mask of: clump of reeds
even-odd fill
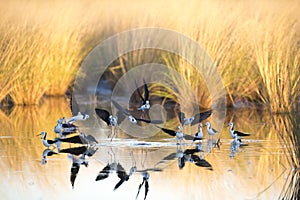
[[[225,89],[232,105],[238,100],[251,101],[267,105],[273,111],[280,111],[290,110],[300,96],[299,85],[299,21],[299,4],[293,0],[286,2],[270,2],[232,1],[224,3],[217,1],[193,1],[183,4],[171,1],[146,3],[137,1],[133,3],[122,2],[123,9],[119,9],[120,1],[107,2],[99,1],[88,4],[79,1],[69,2],[54,1],[50,3],[37,1],[24,2],[20,1],[1,2],[1,18],[3,22],[0,26],[1,42],[4,50],[1,52],[0,85],[4,88],[0,94],[0,99],[9,94],[16,104],[37,104],[43,95],[63,95],[74,79],[78,68],[88,51],[103,39],[125,30],[141,27],[159,27],[171,29],[184,34],[199,43],[212,59],[221,75]],[[188,65],[176,61],[176,57],[169,57],[168,63],[176,63],[179,70],[189,82],[203,82]],[[205,105],[209,104],[203,100],[209,99],[206,94],[198,101]],[[193,54],[192,50],[186,47],[186,54]],[[194,87],[195,91],[200,95],[204,92]],[[161,9],[168,6],[169,10]]]
[[[251,27],[256,30],[251,33],[251,43],[254,53],[253,57],[255,60],[260,75],[261,81],[260,87],[257,91],[265,104],[274,112],[287,112],[292,111],[297,103],[300,93],[300,51],[299,44],[300,40],[299,35],[299,25],[298,16],[294,14],[299,11],[294,7],[279,4],[283,8],[274,7],[279,11],[266,13],[265,16],[257,16]],[[260,20],[263,17],[264,20]]]

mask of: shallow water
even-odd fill
[[[292,168],[287,155],[287,148],[291,145],[281,140],[273,126],[270,118],[265,112],[246,109],[242,110],[232,110],[228,112],[226,122],[234,121],[237,129],[251,133],[250,137],[243,139],[242,145],[238,148],[233,147],[228,128],[224,127],[220,134],[211,139],[207,137],[206,130],[204,130],[205,140],[201,143],[192,145],[190,141],[184,141],[181,147],[176,144],[176,140],[161,133],[149,139],[129,138],[119,130],[116,138],[111,143],[107,136],[112,130],[100,122],[102,129],[96,131],[90,128],[88,121],[80,123],[80,127],[88,134],[94,135],[99,142],[94,148],[95,154],[90,157],[86,156],[87,166],[81,164],[72,188],[70,178],[73,159],[66,153],[61,153],[49,156],[43,161],[42,156],[45,148],[37,134],[44,130],[48,132],[47,138],[52,139],[56,136],[53,131],[57,119],[63,116],[71,116],[68,102],[63,99],[48,99],[39,107],[17,107],[8,113],[0,112],[1,130],[0,134],[1,184],[1,199],[79,199],[87,197],[109,199],[135,199],[140,185],[143,181],[143,175],[147,170],[149,174],[147,199],[279,199],[284,192],[286,185],[291,179],[290,173]],[[102,180],[95,181],[98,173],[108,164],[119,163],[128,175],[131,168],[136,170],[117,190],[113,190],[115,186],[120,180],[115,171],[110,173],[108,177]],[[190,161],[187,155],[185,166],[179,169],[178,155],[188,149],[194,149],[197,147],[203,150],[192,153],[211,167],[205,167]],[[60,150],[78,147],[83,145],[61,143]],[[145,183],[144,181],[137,199],[145,199]],[[184,127],[184,131],[191,133],[196,131],[196,127]],[[220,136],[220,144],[215,143]],[[56,147],[53,152],[59,152]]]

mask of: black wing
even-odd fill
[[[95,111],[98,116],[99,117],[104,121],[105,121],[108,126],[110,125],[110,123],[109,119],[110,113],[108,111],[101,109],[96,108]]]
[[[197,132],[193,135],[195,135],[193,141],[201,140],[205,139],[203,138],[198,137],[198,133],[200,132]]]
[[[126,180],[122,179],[115,185],[114,190],[114,191],[120,187],[124,182]]]
[[[157,164],[161,163],[165,161],[174,160],[176,157],[176,153],[172,153],[168,155],[162,159],[161,158],[161,162],[160,160],[156,165],[159,165]]]
[[[122,111],[125,115],[129,116],[130,114],[129,110],[125,108],[124,108],[119,104],[115,101],[113,99],[112,102],[116,108],[120,111]]]
[[[234,134],[238,134],[237,135],[242,137],[243,136],[250,136],[250,134],[249,133],[245,133],[237,131],[234,131]]]
[[[145,179],[143,179],[142,183],[139,185],[138,190],[136,197],[136,200],[138,196],[141,188],[145,181]]]
[[[186,115],[182,112],[179,112],[178,115],[179,120],[183,127],[185,116]]]
[[[64,128],[71,128],[75,130],[78,128],[76,125],[68,123],[63,123],[62,126]]]
[[[180,158],[178,158],[178,165],[179,169],[183,169],[185,165],[185,160],[184,156]]]
[[[164,122],[161,120],[154,120],[140,119],[134,118],[138,121],[142,121],[146,123],[157,124],[161,124]]]
[[[77,163],[73,163],[71,169],[71,174],[70,179],[72,187],[73,189],[74,187],[75,180],[79,171],[80,167],[81,166]]]
[[[76,136],[75,136],[68,138],[59,138],[58,140],[62,142],[72,143],[77,144],[84,144],[80,136],[78,135]]]
[[[120,179],[121,179],[116,185],[114,189],[115,190],[121,186],[124,182],[124,181],[128,181],[129,180],[129,176],[126,172],[124,168],[118,163],[117,168],[117,174]]]
[[[185,134],[183,135],[184,139],[189,140],[194,140],[195,138],[196,137],[189,135]]]
[[[74,155],[78,155],[77,156],[82,154],[86,152],[87,148],[88,147],[82,146],[81,147],[77,147],[65,149],[60,150],[60,153],[69,153]]]
[[[162,131],[172,136],[176,136],[176,131],[168,129],[158,127],[162,130]]]
[[[142,100],[142,101],[144,105],[145,100],[142,95],[139,89],[139,87],[136,81],[135,80],[136,88],[138,89],[136,89],[138,93],[138,94]]]
[[[149,190],[149,185],[148,180],[146,180],[145,187],[145,195],[144,200],[146,200],[147,195]]]
[[[196,166],[203,167],[205,167],[210,170],[214,170],[212,168],[212,166],[209,162],[204,159],[200,159],[199,156],[195,155],[190,156],[192,157],[193,161],[194,161]]]
[[[149,99],[149,91],[146,83],[144,79],[143,78],[144,86],[144,101],[145,101]],[[144,105],[146,102],[143,102]]]
[[[117,166],[117,174],[120,179],[127,179],[128,181],[129,177],[126,172],[124,168],[123,168],[121,164],[118,163]]]
[[[196,114],[194,117],[194,119],[191,124],[192,125],[194,125],[201,122],[209,117],[210,117],[211,113],[212,115],[212,110],[210,110],[208,111]]]
[[[117,123],[120,124],[123,122],[126,117],[123,112],[119,110],[118,112],[117,110],[117,114],[116,114],[118,118]]]
[[[186,149],[184,152],[185,155],[188,155],[193,154],[200,151],[199,149]]]
[[[108,177],[110,172],[110,166],[108,163],[98,174],[95,180],[98,181],[98,180],[102,180]]]
[[[93,142],[98,143],[98,142],[95,138],[95,137],[91,135],[87,135],[85,138],[91,142]]]

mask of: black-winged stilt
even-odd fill
[[[95,180],[96,181],[102,180],[108,178],[111,170],[111,165],[108,163],[98,174]]]
[[[130,113],[128,109],[124,108],[119,104],[116,101],[112,100],[112,102],[114,105],[120,112],[116,113],[118,114],[118,116],[123,114],[127,116],[128,116],[130,123],[135,124],[138,122],[136,121],[141,121],[146,123],[159,124],[163,123],[163,121],[161,120],[154,120],[140,119],[135,117]],[[123,116],[122,119],[124,118]]]
[[[83,121],[89,118],[89,115],[85,114],[83,114],[80,112],[78,112],[78,114],[69,118],[68,121],[69,124],[71,124],[75,122],[76,121]]]
[[[74,186],[75,180],[78,174],[80,167],[80,165],[83,165],[87,167],[88,165],[88,161],[85,160],[85,154],[81,155],[82,156],[77,156],[70,154],[69,153],[69,158],[72,159],[72,163],[70,179],[71,184],[73,189],[74,189]]]
[[[76,131],[78,127],[76,125],[68,123],[65,122],[65,117],[62,118],[57,121],[57,125],[54,128],[54,132],[59,134],[66,133],[72,133],[76,132]]]
[[[218,131],[212,128],[210,122],[206,122],[207,132],[208,134],[212,136],[218,133]]]
[[[182,126],[189,125],[193,126],[194,125],[201,122],[206,119],[212,114],[212,110],[207,111],[203,112],[197,114],[192,117],[188,118],[185,117],[185,113],[181,112],[178,113],[178,117],[180,122],[182,125]]]
[[[104,121],[109,126],[110,126],[114,127],[114,132],[107,137],[111,137],[111,142],[116,132],[116,128],[120,122],[121,123],[124,119],[125,117],[126,116],[118,114],[122,111],[120,111],[116,116],[114,116],[107,111],[107,110],[96,108],[95,111],[98,117]]]
[[[231,137],[235,139],[237,135],[239,137],[250,136],[250,134],[249,133],[245,133],[238,131],[237,131],[233,129],[234,125],[233,122],[231,122],[229,123],[230,129],[230,135],[233,136]]]
[[[48,148],[52,146],[58,142],[58,140],[57,139],[53,140],[48,140],[46,139],[47,133],[48,132],[44,131],[42,132],[36,136],[42,135],[42,141],[44,146]]]
[[[142,96],[141,91],[140,91],[138,86],[136,82],[135,81],[136,85],[138,94],[142,100],[142,106],[139,107],[138,110],[145,111],[145,110],[149,110],[150,108],[149,93],[148,87],[144,79],[143,78],[144,86],[143,84],[144,90],[144,97]]]
[[[86,135],[82,132],[81,131],[79,135],[81,139],[82,141],[83,139],[83,143],[86,144],[96,144],[99,142],[95,139],[96,138],[91,135]]]
[[[201,122],[199,125],[199,130],[194,136],[193,142],[194,141],[199,140],[203,140],[203,129],[202,131],[203,126]]]
[[[42,163],[44,166],[47,162],[47,157],[49,157],[56,154],[59,154],[57,153],[52,150],[48,148],[44,150],[42,154]]]
[[[164,128],[163,128],[156,126],[159,128],[164,132],[172,136],[176,136],[177,142],[178,145],[179,144],[181,145],[183,138],[187,140],[193,140],[194,138],[194,136],[188,135],[183,133],[182,131],[182,127],[180,126],[178,126],[178,130],[176,131]],[[178,140],[180,142],[178,143]]]
[[[115,184],[114,190],[118,189],[125,181],[128,181],[130,176],[128,175],[123,167],[119,162],[117,165],[117,175],[120,180],[116,185]]]
[[[139,186],[137,195],[136,196],[136,200],[138,196],[141,188],[145,183],[145,193],[144,200],[148,197],[147,196],[149,189],[149,181],[150,175],[147,171],[143,171],[145,172],[142,172],[143,181],[142,182]]]

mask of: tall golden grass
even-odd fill
[[[3,88],[0,93],[0,100],[9,94],[12,98],[15,104],[37,104],[44,95],[63,95],[74,80],[78,68],[88,51],[99,42],[115,33],[133,28],[153,26],[167,28],[180,32],[190,37],[200,44],[214,60],[223,80],[230,102],[234,105],[237,100],[244,99],[259,102],[266,105],[273,111],[279,112],[288,111],[295,105],[300,93],[299,78],[300,72],[299,61],[300,57],[299,42],[299,11],[300,5],[298,1],[261,1],[257,2],[247,1],[191,1],[187,2],[179,1],[150,2],[144,1],[60,1],[42,2],[35,0],[27,2],[16,0],[8,2],[0,1],[1,9],[0,42],[1,46],[0,57],[0,84]],[[188,69],[185,64],[178,62],[179,72],[187,75],[190,82],[197,82],[198,77],[193,75],[193,71],[187,74]],[[172,59],[169,63],[175,63]],[[199,100],[201,95],[199,90]]]

